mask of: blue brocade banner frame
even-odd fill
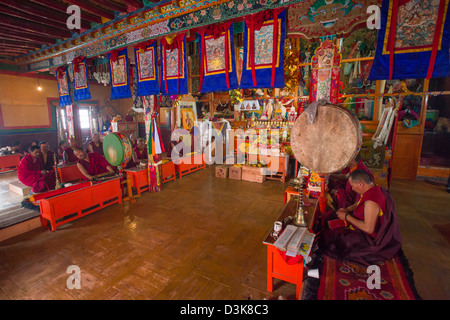
[[[79,101],[91,99],[91,95],[90,91],[87,77],[87,73],[86,58],[84,57],[78,57],[73,60],[74,82],[74,101]]]
[[[69,80],[68,78],[67,67],[59,67],[56,71],[56,75],[58,87],[59,99],[59,106],[62,107],[72,104],[70,93]]]
[[[187,60],[186,43],[186,39],[185,34],[179,34],[169,42],[166,38],[162,38],[160,47],[161,49],[161,82],[160,91],[162,95],[177,95],[188,94]]]
[[[233,24],[232,21],[218,25],[213,25],[212,28],[206,28],[198,32],[200,36],[199,46],[200,60],[200,80],[199,91],[202,93],[226,91],[237,89],[239,86],[237,76],[234,49],[234,39]]]
[[[240,86],[241,89],[276,88],[284,88],[285,84],[284,71],[284,49],[286,33],[286,9],[280,8],[261,12],[245,18],[244,41],[244,52],[242,74]],[[272,18],[276,15],[276,19]]]
[[[383,0],[381,11],[381,29],[379,30],[375,57],[368,80],[372,80],[440,78],[450,76],[449,48],[450,44],[450,18],[448,14],[448,8],[449,0]]]
[[[149,41],[134,47],[135,60],[137,73],[136,92],[137,96],[157,95],[160,93],[159,84],[159,80],[157,64],[157,50],[156,41]]]
[[[129,65],[127,53],[127,48],[122,49],[108,53],[108,59],[110,72],[111,82],[110,80],[111,88],[111,100],[118,99],[131,98],[132,96],[130,86],[129,76],[128,71],[129,70],[128,65]]]

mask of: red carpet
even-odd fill
[[[342,262],[325,256],[324,258],[318,295],[318,300],[415,300],[415,296],[412,290],[398,256],[379,265],[381,274],[380,289],[368,289],[367,281],[371,274],[366,273],[366,268],[346,262]]]

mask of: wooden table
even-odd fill
[[[122,203],[121,182],[119,177],[98,183],[79,189],[52,197],[41,199],[39,201],[41,222],[42,226],[47,227],[47,219],[50,223],[50,227],[51,231],[55,231],[57,227],[66,223],[82,217],[116,203]]]
[[[137,194],[142,194],[140,193],[144,191],[149,190],[148,169],[147,165],[145,168],[140,167],[136,167],[130,168],[124,171],[131,176],[132,185],[136,190]],[[176,179],[175,164],[171,161],[161,164],[161,182],[164,183],[171,181],[175,181]]]
[[[274,278],[296,284],[296,298],[299,299],[301,287],[303,282],[303,277],[304,263],[302,258],[295,264],[289,264],[284,260],[279,251],[279,249],[274,246],[275,240],[271,234],[273,229],[272,228],[263,242],[263,244],[267,245],[267,290],[272,293],[273,289],[273,280]],[[312,206],[304,207],[307,212],[305,215],[307,226],[310,232],[313,232],[314,227],[316,224],[319,212],[318,211],[317,199],[308,199]],[[277,221],[282,221],[289,216],[295,217],[297,206],[297,197],[292,197],[290,201],[286,204]]]
[[[196,153],[198,154],[191,155],[175,160],[173,160],[175,164],[176,170],[178,174],[180,179],[185,175],[196,171],[201,170],[206,168],[206,162],[205,164],[204,154],[200,153]]]
[[[77,164],[62,164],[57,166],[58,175],[61,183],[69,183],[78,182],[83,180],[83,176],[80,170],[78,169]]]
[[[0,156],[0,172],[10,171],[13,170],[17,170],[18,167],[20,162],[20,155],[18,154],[11,154],[13,155],[8,155]]]

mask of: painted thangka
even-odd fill
[[[67,70],[67,69],[68,68],[63,66],[56,69],[56,75],[58,87],[59,97],[59,106],[62,107],[69,105],[72,103],[71,101],[69,85]]]
[[[325,40],[316,50],[311,62],[311,79],[310,102],[318,101],[323,99],[335,104],[339,103],[338,102],[340,77],[341,59],[341,55],[337,46],[335,46],[331,40]]]
[[[111,78],[111,100],[117,99],[130,98],[132,97],[130,86],[128,71],[128,63],[127,48],[119,50],[115,50],[109,53],[108,54],[108,59]]]
[[[448,8],[449,0],[383,0],[381,11],[381,27],[379,31],[376,52],[370,75],[368,80],[435,78],[450,76],[449,50],[450,42]]]
[[[188,89],[187,68],[186,59],[187,55],[186,50],[186,41],[185,34],[179,34],[172,39],[168,37],[161,39],[161,51],[162,55],[161,64],[161,69],[162,81],[160,89],[161,94],[166,95],[175,95],[188,94]]]
[[[244,52],[243,67],[240,88],[245,89],[270,88],[282,88],[285,86],[284,71],[284,54],[286,19],[286,10],[281,8],[264,11],[245,17],[244,44]]]
[[[79,57],[74,59],[72,63],[73,67],[74,75],[74,101],[78,101],[91,99],[91,96],[87,76],[86,57]]]
[[[300,37],[309,39],[332,35],[344,35],[349,34],[356,29],[366,27],[367,21],[371,14],[366,12],[369,5],[379,5],[380,0],[307,0],[293,5],[288,8],[288,15],[287,19],[288,29],[288,35],[291,37]]]
[[[215,24],[198,31],[200,36],[199,49],[201,59],[200,66],[200,74],[199,91],[202,93],[233,90],[238,88],[238,82],[235,64],[233,24],[231,21],[220,24]]]
[[[137,73],[136,92],[136,96],[157,95],[160,93],[158,76],[156,67],[157,63],[156,42],[155,40],[150,40],[134,47],[135,60]]]

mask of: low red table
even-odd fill
[[[17,170],[18,167],[20,162],[20,155],[18,154],[14,154],[10,155],[0,156],[0,172],[10,171],[13,170]]]
[[[288,264],[280,253],[279,249],[274,245],[275,240],[272,236],[272,228],[263,242],[267,247],[267,290],[272,293],[273,289],[273,280],[278,279],[295,284],[296,286],[296,299],[299,300],[301,288],[303,282],[304,270],[304,262],[302,256],[296,264]],[[307,211],[305,217],[309,231],[313,232],[312,228],[314,225],[317,218],[316,213],[318,207],[316,199],[310,199],[311,205],[303,209]],[[295,217],[297,206],[297,199],[293,197],[285,206],[277,221],[282,221],[289,216]]]
[[[137,167],[129,168],[124,171],[131,176],[132,186],[136,189],[137,195],[144,191],[149,190],[148,171],[148,167],[143,168]],[[175,164],[171,161],[161,164],[161,171],[162,175],[161,178],[161,182],[164,183],[171,181],[175,181],[176,179]]]
[[[180,159],[174,160],[175,166],[180,179],[185,175],[196,171],[201,170],[206,168],[206,164],[204,158],[204,154],[200,153],[195,154],[184,157]]]

